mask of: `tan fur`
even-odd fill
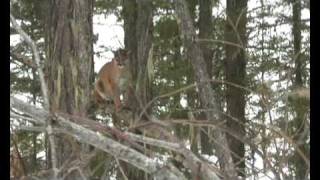
[[[129,71],[128,64],[129,64],[128,59],[128,55],[129,53],[125,50],[119,49],[121,50],[119,50],[115,52],[115,56],[112,60],[111,62],[105,64],[100,70],[98,76],[98,78],[95,84],[94,91],[95,103],[100,104],[107,101],[111,99],[114,101],[116,112],[120,111],[121,105],[120,96],[122,92],[126,90],[128,81],[130,81]]]

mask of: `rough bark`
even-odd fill
[[[199,38],[204,39],[211,39],[212,37],[212,31],[213,27],[212,22],[212,1],[210,0],[201,0],[203,1],[199,1],[199,23],[198,21],[199,27]],[[207,43],[209,42],[202,42],[200,45],[206,65],[209,78],[212,78],[212,71],[213,63],[212,58],[213,56],[212,49],[210,49],[210,44]],[[212,144],[209,139],[208,135],[212,134],[211,133],[209,129],[204,127],[203,130],[206,132],[200,131],[201,143],[201,148],[202,152],[208,154],[212,154],[213,150]],[[204,120],[205,115],[204,113],[201,113],[200,118]]]
[[[247,0],[227,0],[227,19],[225,33],[225,40],[232,43],[241,44],[245,49],[246,45],[246,16]],[[239,132],[240,138],[244,138],[245,134],[245,92],[241,89],[231,86],[227,86],[226,89],[227,113],[234,118],[227,118],[227,124],[231,131]],[[225,69],[226,77],[226,81],[237,84],[241,86],[245,86],[246,67],[245,50],[237,47],[229,45],[226,45],[225,48],[226,52]],[[230,135],[228,135],[230,150],[234,152],[233,159],[235,164],[237,164],[238,174],[244,177],[245,175],[245,163],[244,159],[245,155],[244,143]]]
[[[147,104],[151,99],[148,75],[147,74],[147,64],[149,57],[149,53],[152,43],[153,20],[152,5],[152,1],[146,0],[138,0],[137,3],[137,19],[136,23],[137,57],[137,66],[134,67],[137,68],[136,72],[138,72],[137,77],[136,91],[137,95],[141,102],[143,106]]]
[[[129,0],[124,0],[123,3],[123,9],[122,13],[124,18],[124,41],[126,49],[130,50],[131,52],[129,58],[130,56],[130,67],[132,67],[136,66],[137,62],[137,46],[136,29],[137,9],[137,5],[135,1]],[[137,68],[130,68],[132,73],[132,77],[137,77]]]
[[[196,41],[197,37],[195,29],[193,25],[192,20],[188,11],[187,5],[184,0],[175,0],[175,8],[178,19],[177,19],[188,57],[191,61],[195,73],[196,81],[198,85],[200,100],[205,108],[212,110],[218,109],[217,105],[214,102],[214,94],[212,90],[211,85],[207,82],[210,80],[206,67],[202,52],[199,43]],[[216,141],[215,147],[218,158],[226,179],[236,179],[236,173],[226,138],[226,134],[221,131],[217,128],[213,133],[213,135]],[[212,111],[206,111],[206,115],[207,119],[212,121],[218,124],[222,119],[219,114]]]
[[[47,79],[49,94],[50,112],[64,112],[77,115],[86,116],[89,105],[91,85],[93,78],[93,53],[92,22],[93,0],[66,0],[62,1],[56,0],[48,0],[48,8],[46,24],[46,43],[47,47],[46,51],[47,59],[46,65]],[[58,166],[61,166],[73,151],[65,136],[57,137],[57,142]],[[71,179],[78,177],[70,177]]]
[[[294,49],[294,56],[293,56],[295,64],[295,78],[293,83],[294,89],[303,89],[303,61],[301,51],[301,39],[302,41],[301,32],[301,0],[294,0],[292,4],[293,6],[293,25],[292,29],[293,33]],[[306,108],[304,108],[305,104],[310,102],[305,102],[304,98],[295,98],[297,99],[291,98],[293,99],[294,107],[296,114],[294,121],[295,128],[297,129],[296,135],[294,138],[298,146],[296,148],[300,149],[305,156],[309,156],[309,151],[307,147],[308,146],[306,142],[308,135],[304,132],[308,132],[305,120]],[[294,159],[293,163],[295,167],[296,177],[298,179],[306,179],[308,174],[308,167],[303,159],[298,152],[298,150],[295,150]]]
[[[50,98],[51,110],[54,111],[61,110],[73,114],[86,115],[89,98],[88,94],[90,94],[91,84],[93,77],[93,55],[92,22],[93,0],[82,0],[78,1],[74,0],[68,0],[62,1],[50,0],[50,18],[48,19],[47,40],[48,47],[47,52],[48,61],[47,64],[48,72],[48,83]]]
[[[38,133],[36,132],[32,134],[32,145],[33,143],[32,151],[31,166],[32,172],[37,169],[37,137]],[[32,74],[34,78],[32,82],[32,84],[33,88],[31,93],[32,95],[32,101],[33,105],[36,105],[37,95],[37,85],[38,81],[36,81],[36,70],[34,69],[32,69]]]
[[[302,71],[302,66],[301,49],[301,0],[294,0],[293,3],[293,9],[292,7],[293,13],[293,27],[292,29],[293,33],[294,49],[294,53],[295,71],[295,83],[294,81],[295,86],[299,86],[299,87],[303,86]]]
[[[134,117],[139,119],[138,115],[142,111],[142,107],[147,104],[151,98],[148,75],[147,74],[147,64],[149,57],[149,52],[151,47],[152,41],[152,31],[153,25],[152,21],[153,17],[152,10],[152,1],[146,0],[133,1],[131,0],[124,0],[123,5],[124,24],[125,40],[125,44],[126,48],[131,52],[130,57],[130,67],[132,75],[133,85],[134,85],[131,90],[134,94],[131,94],[132,97],[129,97],[130,106]],[[144,179],[144,173],[140,171],[137,173],[136,169],[129,166],[123,163],[124,170],[128,172],[128,179]],[[138,122],[134,120],[135,121],[129,124],[135,124]],[[146,112],[150,112],[149,110]]]
[[[149,81],[147,73],[147,64],[149,57],[149,53],[152,43],[153,18],[152,7],[152,1],[147,0],[137,1],[138,2],[133,1],[125,0],[123,5],[124,25],[125,39],[125,43],[126,49],[131,50],[130,59],[130,68],[132,73],[132,77],[135,87],[133,87],[137,98],[139,101],[131,106],[137,108],[136,111],[139,111],[140,107],[146,104],[151,98],[151,93],[149,85]]]

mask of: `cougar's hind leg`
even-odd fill
[[[120,90],[118,86],[113,81],[109,81],[109,85],[108,90],[110,90],[110,94],[114,102],[115,106],[115,111],[118,112],[119,112],[119,111],[121,107],[120,94]]]
[[[116,112],[119,112],[121,108],[121,107],[120,92],[118,91],[116,91],[114,95],[114,100]]]

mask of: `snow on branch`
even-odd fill
[[[13,97],[11,97],[11,107],[26,114],[40,125],[44,123],[46,118],[53,118],[55,123],[54,130],[60,129],[58,132],[65,132],[83,143],[89,144],[121,160],[131,164],[140,169],[160,179],[166,178],[171,179],[184,179],[184,175],[179,170],[169,163],[162,164],[130,147],[122,144],[104,135],[106,134],[120,138],[132,146],[139,150],[136,143],[139,142],[174,151],[182,155],[182,160],[183,165],[200,175],[202,179],[210,179],[217,180],[219,179],[213,167],[199,159],[193,152],[186,148],[184,144],[180,143],[179,141],[171,142],[145,137],[127,132],[122,132],[114,128],[108,127],[98,122],[85,118],[63,113],[55,113],[53,117],[50,117],[48,111],[35,107]]]
[[[123,161],[127,162],[144,171],[152,175],[158,179],[185,179],[182,173],[169,163],[167,164],[162,164],[145,155],[141,153],[136,150],[122,144],[97,132],[77,124],[68,119],[63,116],[59,116],[57,112],[53,118],[57,127],[54,127],[61,129],[61,132],[66,132],[70,135],[82,142],[93,146],[114,156]],[[11,107],[27,114],[36,120],[39,124],[43,124],[46,118],[50,117],[48,111],[41,109],[35,107],[13,97],[11,97]]]

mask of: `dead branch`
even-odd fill
[[[95,147],[116,157],[121,160],[131,164],[144,171],[152,175],[158,179],[185,179],[182,173],[170,164],[161,164],[158,162],[133,149],[119,143],[105,136],[101,133],[94,131],[79,125],[73,122],[69,119],[67,119],[56,114],[55,121],[54,120],[56,127],[67,133],[73,137],[84,143],[89,144]],[[39,115],[43,117],[49,117],[49,112],[45,110],[38,109],[33,106],[23,102],[11,96],[11,106],[19,111],[24,112],[24,109],[28,109],[28,113],[31,117],[36,119],[40,125],[45,121],[45,119],[39,120],[40,119]],[[29,109],[24,107],[29,106]]]
[[[51,109],[50,108],[49,104],[48,89],[44,78],[44,74],[40,65],[40,57],[39,52],[35,43],[24,30],[20,27],[16,21],[15,17],[10,13],[10,22],[11,22],[14,29],[15,29],[31,48],[33,52],[34,60],[37,67],[37,70],[39,74],[40,83],[41,85],[41,89],[44,101],[44,108],[47,110]],[[45,119],[47,132],[48,134],[51,151],[52,164],[54,175],[54,179],[57,179],[57,157],[54,138],[51,123],[49,119]]]
[[[215,97],[210,84],[204,83],[209,80],[209,76],[207,71],[205,67],[205,63],[202,52],[200,48],[199,42],[197,42],[197,38],[198,39],[194,25],[188,10],[187,4],[185,0],[175,0],[175,9],[177,18],[177,22],[180,30],[184,45],[186,48],[188,57],[190,58],[195,74],[196,81],[198,86],[199,90],[200,99],[205,108],[212,109],[219,109],[215,103],[216,101]],[[218,158],[225,175],[227,179],[237,179],[237,175],[228,144],[226,134],[218,129],[213,132],[214,137],[216,140],[215,146]],[[219,114],[211,112],[205,112],[207,119],[211,119],[217,123],[222,119]],[[226,148],[222,148],[221,145],[227,146]]]

